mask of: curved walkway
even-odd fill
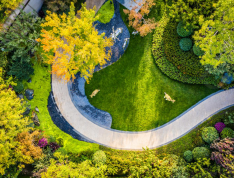
[[[78,97],[74,104],[73,97],[71,97],[71,85],[78,85],[84,89],[84,81],[81,86],[79,80],[78,83],[79,84],[65,83],[59,79],[54,75],[52,75],[52,87],[54,99],[57,106],[60,112],[64,122],[61,121],[61,119],[56,120],[56,122],[64,125],[65,121],[69,123],[69,130],[73,131],[71,135],[75,137],[78,133],[78,139],[81,138],[84,140],[100,144],[109,147],[117,149],[134,150],[141,150],[146,147],[152,149],[169,143],[183,136],[213,115],[222,110],[229,107],[234,105],[234,89],[226,90],[227,91],[222,90],[215,93],[207,97],[189,109],[185,112],[168,123],[162,126],[155,129],[150,130],[141,132],[130,132],[114,130],[107,127],[103,127],[103,124],[94,123],[93,120],[87,117],[84,113],[78,110],[76,104],[80,105],[84,102]],[[107,66],[111,64],[108,63]]]
[[[95,124],[87,119],[77,110],[72,101],[69,95],[67,84],[60,80],[54,75],[52,75],[52,87],[55,101],[57,104],[58,108],[63,116],[72,127],[81,135],[91,141],[105,146],[117,149],[134,150],[140,150],[143,148],[147,147],[151,149],[167,144],[181,137],[213,115],[222,110],[233,105],[234,105],[234,89],[226,90],[222,90],[215,93],[207,97],[173,120],[166,124],[162,126],[152,130],[140,132],[130,132],[120,131],[112,129],[104,128]]]

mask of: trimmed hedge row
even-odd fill
[[[167,59],[164,50],[165,52],[164,44],[163,35],[166,27],[170,20],[167,16],[163,16],[161,20],[160,21],[160,26],[157,28],[156,29],[153,36],[152,48],[152,52],[155,59],[155,61],[157,65],[163,73],[172,79],[186,83],[193,84],[211,84],[215,85],[217,84],[217,80],[212,76],[201,77],[195,76],[191,76],[183,73],[172,63],[168,60]],[[173,50],[169,53],[173,54]],[[174,43],[176,43],[175,40]]]

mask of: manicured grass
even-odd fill
[[[78,153],[89,150],[94,150],[92,151],[98,150],[99,146],[100,145],[85,142],[72,138],[72,137],[59,129],[53,122],[50,116],[47,108],[48,100],[49,95],[51,90],[51,76],[49,72],[50,68],[51,67],[44,67],[38,64],[34,66],[34,70],[35,75],[32,76],[32,82],[30,83],[25,83],[28,85],[24,88],[29,88],[34,90],[34,98],[30,101],[29,102],[31,106],[31,109],[34,110],[36,106],[39,108],[39,113],[37,113],[38,116],[40,121],[40,125],[38,128],[43,131],[44,131],[45,135],[50,136],[52,136],[56,138],[61,137],[64,141],[64,149],[68,152],[74,153]]]
[[[98,11],[96,15],[99,15],[99,21],[102,23],[106,23],[110,22],[110,21],[112,18],[114,14],[114,7],[113,0],[108,0],[108,1],[104,3]]]
[[[114,64],[94,74],[93,78],[91,79],[90,84],[86,84],[85,90],[91,104],[100,109],[109,112],[112,117],[112,128],[127,131],[142,131],[151,129],[163,125],[177,116],[208,95],[216,91],[208,88],[203,85],[194,85],[186,84],[172,80],[163,74],[161,72],[155,64],[151,51],[152,39],[152,33],[143,38],[139,36],[131,36],[130,43],[128,48],[123,56]],[[174,104],[164,99],[164,91],[177,101]],[[150,15],[160,19],[160,11],[155,8]],[[88,96],[96,89],[100,89],[100,92],[92,99]],[[125,21],[126,16],[122,13],[122,17]],[[123,8],[122,6],[121,6],[121,13]],[[130,33],[133,31],[130,28]]]

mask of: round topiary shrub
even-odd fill
[[[221,133],[222,131],[226,126],[223,122],[219,122],[215,124],[215,127],[218,132]]]
[[[187,160],[185,161],[189,163],[190,162],[193,160],[193,155],[192,151],[188,150],[186,152],[185,150],[183,157],[184,155],[184,159]]]
[[[223,139],[227,137],[233,138],[234,136],[234,131],[230,128],[227,127],[223,129],[221,133],[221,138]]]
[[[180,48],[184,51],[189,51],[192,47],[192,40],[188,38],[182,38],[179,43]]]
[[[97,151],[93,154],[93,163],[96,164],[104,164],[106,161],[106,156],[104,152],[105,151],[99,150]]]
[[[23,92],[24,86],[22,82],[17,82],[17,85],[13,87],[14,91],[18,93],[20,93],[22,90]]]
[[[194,44],[193,47],[193,51],[195,55],[200,56],[204,55],[204,51],[198,46]]]
[[[192,152],[194,160],[197,161],[200,157],[201,159],[205,158],[209,158],[210,157],[210,153],[209,149],[208,149],[204,147],[195,147]]]
[[[202,134],[202,138],[205,142],[210,144],[211,143],[215,140],[219,138],[219,135],[217,130],[215,129],[217,128],[211,127],[205,127],[204,129],[203,127]]]
[[[193,29],[190,27],[185,28],[187,27],[185,27],[182,21],[178,23],[177,28],[177,34],[182,37],[186,37],[190,36],[193,32]]]
[[[205,142],[209,144],[213,142],[215,140],[219,138],[219,135],[217,131],[214,127],[207,127],[203,129],[202,132],[202,137]]]

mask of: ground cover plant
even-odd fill
[[[106,23],[110,22],[110,21],[112,18],[114,14],[114,5],[113,0],[109,0],[105,2],[98,11],[96,15],[100,16],[99,17],[98,21],[100,21],[102,23]]]
[[[131,38],[129,46],[124,55],[114,64],[94,74],[94,75],[90,83],[85,85],[86,95],[88,96],[96,89],[100,89],[100,91],[93,99],[89,98],[90,103],[94,106],[110,113],[113,119],[112,124],[112,128],[121,130],[136,131],[148,130],[157,127],[166,123],[180,114],[197,102],[206,96],[216,91],[201,85],[191,85],[175,81],[162,74],[159,68],[155,64],[151,49],[153,34],[149,34],[143,38],[131,35]],[[157,22],[162,17],[164,4],[162,1],[158,1],[156,8],[152,9],[149,17],[156,17]],[[164,92],[168,93],[176,102],[172,103],[164,99]],[[122,13],[122,17],[125,21],[126,25],[128,25],[126,15]],[[130,33],[134,30],[129,27]],[[122,12],[123,7],[121,6],[120,12]]]

